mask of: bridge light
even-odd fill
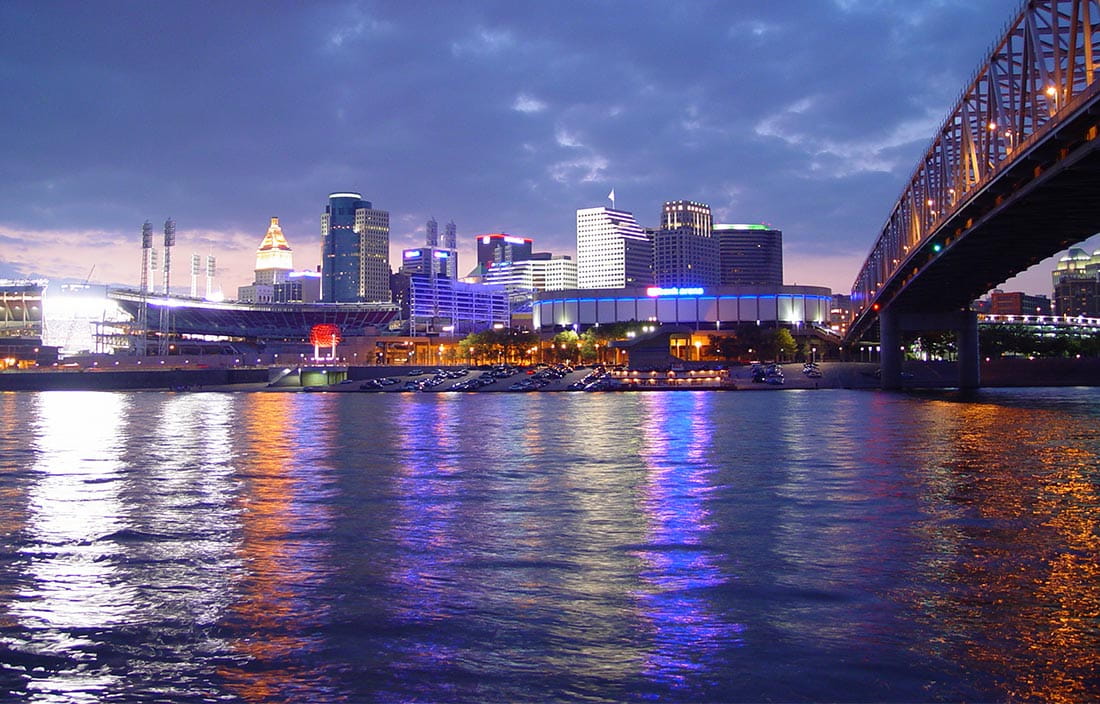
[[[939,253],[942,249],[942,245],[938,243],[934,243],[936,244],[933,244],[932,249],[934,253]]]
[[[996,130],[998,126],[996,122],[992,121],[991,120],[988,124],[988,128],[991,132]]]
[[[872,305],[872,310],[877,311],[880,309],[880,305],[877,303],[876,303]]]

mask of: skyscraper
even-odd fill
[[[330,193],[329,202],[321,218],[322,262],[322,302],[389,301],[389,215],[387,211],[377,210],[357,192]]]
[[[716,287],[719,283],[719,251],[718,242],[713,235],[711,211],[709,205],[685,200],[665,202],[662,212],[662,226],[654,235],[654,278],[657,285],[663,287]]]
[[[623,288],[629,286],[647,286],[652,284],[652,243],[630,212],[604,207],[577,209],[577,286],[582,289],[601,288]]]
[[[726,286],[749,285],[760,286],[781,286],[783,282],[782,231],[762,224],[716,224],[714,230],[719,242],[721,269],[721,285]]]

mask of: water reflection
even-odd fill
[[[330,547],[331,501],[333,497],[328,451],[336,445],[333,399],[316,400],[261,394],[252,396],[243,409],[243,433],[238,443],[241,523],[241,537],[237,554],[245,571],[222,623],[237,662],[217,670],[229,691],[249,702],[333,701],[338,698],[327,670],[306,664],[317,659],[324,645],[323,634],[329,611],[324,600],[315,598],[332,574],[334,562]]]
[[[930,644],[935,652],[962,660],[968,668],[994,673],[1009,698],[1020,701],[1073,702],[1086,700],[1098,693],[1100,622],[1100,527],[1097,518],[1100,501],[1097,485],[1100,458],[1093,448],[1067,443],[1066,438],[1085,437],[1090,418],[1050,410],[981,403],[936,403],[931,409],[945,445],[927,457],[924,505],[928,518],[923,528],[932,549],[924,565],[926,579],[946,586],[912,605],[942,636]]]
[[[698,391],[671,394],[644,394],[640,426],[643,439],[642,457],[648,469],[643,508],[648,526],[645,545],[637,552],[644,565],[639,577],[645,586],[636,593],[652,629],[653,649],[647,659],[647,675],[660,683],[677,687],[690,683],[689,677],[703,671],[723,649],[740,644],[744,626],[719,613],[708,599],[707,588],[722,585],[731,578],[720,569],[711,539],[712,523],[705,499],[715,488],[710,479],[716,467],[707,461],[707,450],[716,431],[710,406],[715,395]]]
[[[880,393],[478,394],[0,394],[0,542],[0,683],[31,701],[505,701],[551,699],[596,701],[801,700],[1001,700],[1066,702],[1097,699],[1100,643],[1100,507],[1096,401],[1070,395],[1053,405],[1025,393],[957,401]]]
[[[119,580],[116,557],[121,549],[110,537],[125,527],[119,493],[122,467],[118,457],[119,428],[126,413],[126,396],[84,392],[35,394],[33,409],[33,470],[39,478],[28,490],[22,582],[15,600],[8,605],[9,615],[20,623],[20,639],[10,644],[14,649],[40,657],[55,657],[64,666],[51,675],[41,672],[30,674],[27,689],[38,694],[41,701],[95,701],[120,681],[121,674],[95,665],[96,631],[124,623],[132,613],[136,599],[133,589]]]

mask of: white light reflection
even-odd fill
[[[26,546],[20,550],[27,561],[23,586],[10,607],[10,615],[19,621],[29,641],[9,644],[25,652],[62,657],[72,662],[76,669],[34,675],[27,688],[46,694],[58,694],[58,701],[92,701],[93,693],[110,687],[118,678],[103,671],[84,670],[78,663],[94,660],[94,654],[84,649],[93,643],[81,634],[127,620],[135,600],[115,579],[117,542],[102,539],[124,529],[119,491],[121,477],[118,438],[127,403],[124,395],[95,392],[47,392],[36,396],[33,469],[40,478],[28,492]]]

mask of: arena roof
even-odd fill
[[[156,327],[162,310],[169,310],[171,331],[178,334],[222,336],[267,339],[297,338],[307,339],[313,325],[325,323],[337,325],[344,337],[361,336],[370,328],[387,325],[400,311],[395,304],[378,302],[356,303],[260,303],[214,302],[175,296],[158,295],[123,289],[115,289],[108,292],[108,297],[116,301],[125,311],[136,319],[142,305],[147,304],[149,326]]]

